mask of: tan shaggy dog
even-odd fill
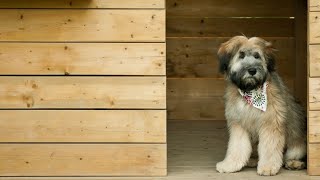
[[[244,36],[237,36],[222,44],[218,52],[218,56],[220,63],[220,71],[225,74],[226,83],[225,102],[225,114],[227,121],[230,134],[227,152],[224,160],[216,164],[216,169],[221,173],[228,173],[240,171],[244,166],[257,166],[257,170],[258,174],[268,176],[277,174],[283,165],[288,169],[292,170],[303,169],[305,165],[304,159],[306,155],[306,126],[305,115],[301,107],[290,93],[275,70],[274,50],[269,42],[257,37],[248,38]],[[267,105],[267,109],[263,111],[252,106],[241,95],[239,90],[245,92],[249,92],[262,86],[265,82],[269,83],[266,89]]]

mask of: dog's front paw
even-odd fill
[[[222,161],[216,164],[216,170],[221,173],[231,173],[236,172],[241,170],[242,166],[238,166],[240,165],[235,162],[229,161]]]
[[[275,165],[259,165],[258,168],[257,173],[262,176],[272,176],[276,175],[279,171],[281,167],[279,167]]]

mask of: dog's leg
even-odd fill
[[[246,166],[252,168],[257,167],[258,161],[258,150],[257,148],[258,144],[256,143],[251,143],[253,144],[252,147],[252,151],[251,156]]]
[[[216,167],[217,171],[221,173],[228,173],[240,171],[247,163],[250,157],[250,156],[252,149],[250,139],[248,132],[244,129],[240,125],[236,123],[232,123],[229,127],[229,131],[230,137],[228,145],[228,148],[225,159],[217,164]]]
[[[306,145],[305,141],[301,139],[301,142],[296,142],[293,144],[288,145],[288,147],[285,156],[285,168],[289,169],[290,170],[297,170],[304,169],[306,166],[305,162],[302,160],[306,155]]]
[[[284,133],[280,127],[275,124],[271,124],[267,123],[260,129],[259,138],[258,150],[259,158],[257,174],[265,176],[276,175],[279,171],[282,166],[283,162],[283,151],[285,143],[285,137]]]

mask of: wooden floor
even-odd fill
[[[117,180],[208,180],[214,179],[233,180],[237,180],[241,179],[250,180],[260,179],[264,178],[257,175],[255,168],[246,168],[240,172],[229,174],[221,174],[216,172],[215,168],[215,164],[223,159],[226,149],[228,136],[225,121],[168,121],[168,177],[155,177],[151,178],[133,177],[118,178],[110,177],[82,178],[85,179],[90,179],[99,180],[104,179],[108,180],[112,179]],[[303,171],[290,171],[282,169],[278,176],[268,177],[268,180],[307,180],[320,179],[320,177],[312,177],[307,175],[305,170]],[[62,178],[65,179],[83,179],[78,177],[71,177],[69,178]],[[59,179],[57,178],[52,178],[42,177],[41,179]],[[36,179],[34,178],[23,178],[26,179]],[[13,180],[18,178],[9,178]]]

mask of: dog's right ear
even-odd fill
[[[235,36],[226,42],[222,43],[219,48],[217,55],[218,55],[219,65],[219,69],[220,73],[224,74],[227,70],[231,59],[235,54],[238,50],[242,43],[249,39],[248,38],[244,36]]]

